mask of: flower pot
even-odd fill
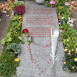
[[[45,0],[35,0],[35,2],[39,4],[43,4]]]

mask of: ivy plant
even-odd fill
[[[20,48],[20,44],[12,43],[10,45],[9,44],[5,50],[10,50],[14,52],[15,54],[19,54],[21,50]]]

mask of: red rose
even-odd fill
[[[28,30],[26,28],[22,30],[22,33],[28,32]]]

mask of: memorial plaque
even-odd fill
[[[26,27],[29,31],[30,32],[30,36],[35,37],[51,37],[51,27]]]
[[[20,59],[20,65],[17,69],[17,76],[20,77],[52,77],[53,75],[52,59],[50,55],[51,53],[51,35],[52,29],[57,28],[58,28],[57,14],[56,13],[55,9],[46,7],[42,5],[39,5],[35,3],[27,1],[25,5],[26,5],[26,13],[24,14],[22,28],[23,29],[27,28],[29,30],[30,34],[30,36],[32,36],[34,40],[31,44],[30,46],[32,55],[33,62],[32,64],[30,54],[28,49],[28,45],[26,42],[25,44],[21,46],[22,51],[19,57]],[[24,38],[25,40],[25,37]]]
[[[55,25],[54,21],[53,23],[53,18],[55,17],[51,16],[26,16],[26,25]]]
[[[47,14],[48,15],[54,12],[54,9],[51,10],[48,8],[43,7],[45,8],[38,8],[40,7],[37,8],[33,9],[35,8],[30,8],[27,12],[27,14],[36,14],[40,15],[38,14],[42,15],[40,14],[46,15]]]

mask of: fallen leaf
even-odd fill
[[[7,18],[9,15],[6,15]]]
[[[71,18],[72,21],[75,21],[77,19],[75,18]]]
[[[62,31],[63,30],[60,30],[60,34]]]
[[[20,19],[22,19],[22,17],[17,18]]]

